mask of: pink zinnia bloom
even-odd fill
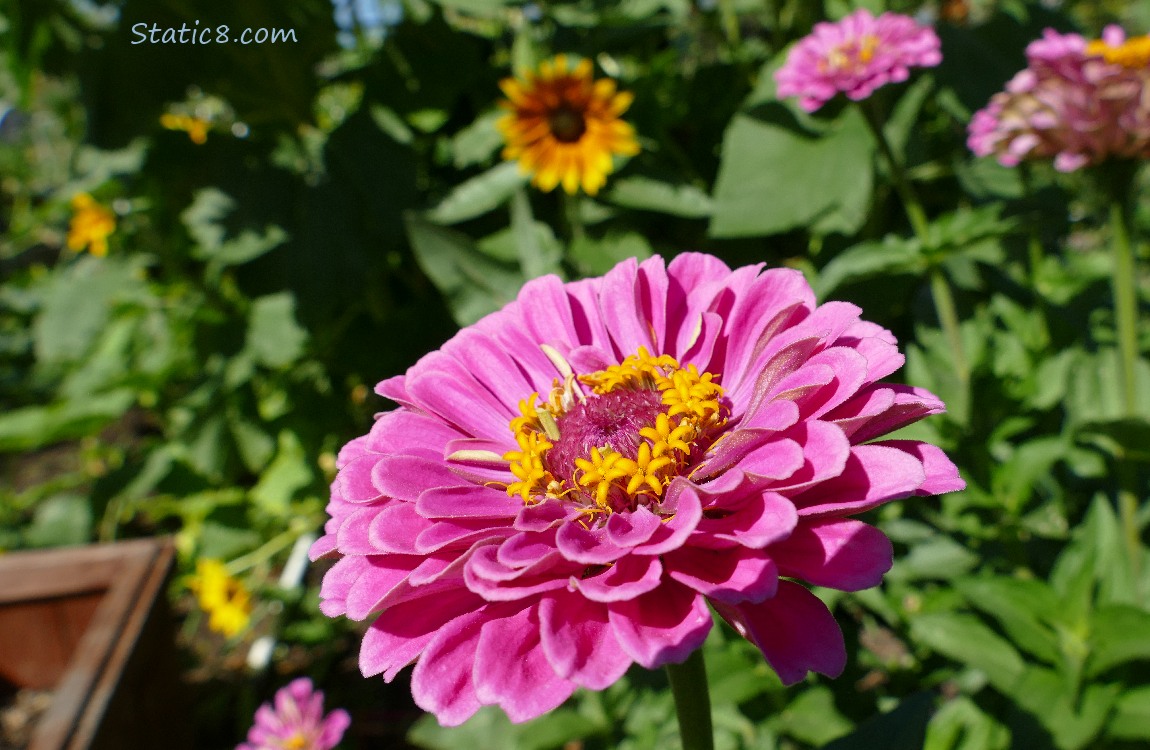
[[[779,98],[798,96],[800,107],[809,112],[815,111],[840,92],[857,101],[869,97],[876,89],[889,83],[907,80],[910,67],[933,67],[941,62],[940,40],[931,28],[922,26],[908,16],[887,12],[875,18],[867,9],[859,9],[836,23],[822,22],[815,25],[811,34],[800,40],[790,52],[784,65],[775,72]]]
[[[1015,166],[1023,160],[1052,159],[1057,170],[1067,172],[1111,158],[1150,158],[1150,36],[1128,40],[1121,27],[1108,26],[1101,39],[1089,42],[1078,34],[1061,34],[1051,29],[1027,47],[1028,66],[1007,83],[1006,90],[993,96],[986,108],[976,112],[969,125],[968,147],[978,156],[994,155],[1003,166]]]
[[[349,714],[342,709],[337,709],[324,716],[324,699],[322,691],[314,691],[312,681],[307,678],[298,678],[279,690],[275,695],[274,704],[265,703],[256,710],[254,726],[249,730],[247,741],[237,746],[236,750],[332,750],[340,741],[350,722]]]
[[[848,517],[897,498],[953,491],[964,486],[951,462],[934,446],[911,440],[874,440],[892,430],[945,409],[936,397],[915,387],[877,382],[903,365],[894,337],[845,302],[817,303],[799,271],[751,266],[733,270],[712,256],[687,253],[672,260],[624,261],[603,277],[564,284],[553,275],[532,280],[509,305],[464,330],[401,376],[381,382],[376,392],[400,404],[340,451],[326,530],[311,554],[340,557],[323,579],[321,608],[327,615],[375,619],[364,637],[359,661],[363,673],[391,679],[411,662],[414,700],[446,725],[460,724],[484,704],[497,704],[519,723],[559,706],[578,687],[603,690],[637,663],[649,669],[684,660],[702,644],[713,623],[708,603],[757,646],[785,682],[794,684],[811,670],[837,676],[847,660],[842,635],[828,607],[795,579],[848,591],[875,586],[892,563],[892,546],[880,530]]]

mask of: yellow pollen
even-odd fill
[[[521,416],[516,418],[511,421],[510,426],[512,432],[517,434],[525,428],[530,428],[537,429],[539,426],[538,418],[539,416],[535,404],[538,399],[538,393],[532,393],[530,397],[519,402],[519,408]]]
[[[510,471],[519,481],[508,484],[507,491],[509,496],[520,495],[526,504],[533,504],[538,501],[533,497],[540,487],[549,489],[556,480],[543,465],[543,458],[553,446],[541,433],[528,430],[520,430],[515,434],[520,450],[506,453],[503,457],[510,462]]]
[[[290,736],[290,737],[283,741],[282,746],[283,750],[305,750],[308,745],[308,740],[302,733],[298,732]]]
[[[529,506],[545,500],[574,497],[588,517],[608,515],[619,507],[659,501],[671,480],[685,469],[701,440],[712,441],[726,422],[722,400],[724,392],[712,372],[700,373],[695,365],[682,366],[670,355],[654,356],[643,346],[635,354],[627,357],[619,364],[576,378],[569,373],[561,384],[558,379],[546,402],[541,403],[537,392],[519,403],[520,415],[509,422],[519,449],[503,454],[516,480],[505,487],[509,497],[519,496]],[[659,392],[664,410],[656,416],[653,423],[638,430],[639,442],[634,460],[605,445],[592,448],[587,456],[575,459],[569,473],[546,462],[548,453],[560,439],[559,419],[579,400],[585,400],[579,384],[588,386],[599,397],[620,390]]]
[[[849,40],[833,48],[824,60],[819,63],[820,72],[858,72],[861,67],[872,60],[879,45],[879,40],[874,34],[866,34],[860,38]]]
[[[1101,57],[1107,62],[1131,69],[1145,68],[1150,65],[1150,34],[1132,38],[1117,46],[1112,46],[1103,40],[1093,40],[1087,46],[1087,54]]]

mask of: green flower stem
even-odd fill
[[[895,155],[886,136],[881,122],[870,100],[866,100],[859,106],[871,131],[880,153],[890,173],[894,187],[902,202],[913,230],[925,249],[928,245],[928,223],[925,212],[901,164]]]
[[[740,48],[741,43],[741,37],[738,18],[733,0],[719,0],[718,4],[723,28],[728,44],[734,49]]]
[[[676,708],[683,750],[713,750],[713,737],[710,702],[702,648],[700,646],[683,664],[667,664],[666,668]]]
[[[1135,255],[1130,230],[1132,226],[1128,196],[1130,180],[1117,180],[1113,187],[1110,204],[1110,219],[1114,260],[1112,274],[1116,328],[1121,363],[1120,382],[1124,417],[1133,418],[1137,417],[1137,362],[1140,356],[1137,331],[1138,309]],[[1137,581],[1140,577],[1142,552],[1141,535],[1138,520],[1139,503],[1135,471],[1127,459],[1123,459],[1118,472],[1119,483],[1118,502],[1119,517],[1131,571]]]
[[[1130,236],[1130,213],[1125,196],[1115,195],[1110,204],[1110,220],[1113,237],[1114,262],[1112,276],[1117,337],[1121,356],[1121,382],[1123,406],[1126,416],[1134,417],[1137,410],[1136,368],[1138,353],[1137,322],[1138,318],[1135,258]]]
[[[569,238],[572,243],[580,241],[585,237],[585,231],[582,215],[582,192],[571,194],[560,188],[562,206],[569,233]]]
[[[860,103],[860,108],[873,135],[879,151],[889,171],[894,187],[900,198],[910,223],[923,251],[930,251],[929,226],[925,211],[902,165],[896,156],[887,139],[880,119],[870,99]],[[969,368],[961,335],[958,316],[952,293],[939,265],[934,264],[930,276],[931,290],[936,312],[951,350],[954,365],[961,382],[965,384],[969,382]]]
[[[1041,209],[1035,198],[1030,167],[1025,161],[1018,167],[1024,195],[1028,206],[1027,220],[1028,228],[1027,253],[1028,275],[1033,306],[1037,310],[1041,336],[1041,348],[1046,348],[1050,342],[1047,305],[1041,289],[1041,276],[1044,259],[1044,251],[1037,224],[1041,219]]]
[[[229,575],[235,576],[244,571],[270,559],[283,550],[295,543],[296,539],[305,531],[300,524],[293,524],[291,528],[277,535],[255,550],[243,556],[236,558],[226,565],[226,569]]]

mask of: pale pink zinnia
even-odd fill
[[[322,691],[314,691],[312,681],[307,678],[298,678],[276,692],[273,703],[265,703],[257,709],[253,725],[248,734],[247,742],[239,744],[236,750],[332,750],[340,741],[350,722],[349,714],[341,708],[324,715],[324,697]]]
[[[931,67],[941,63],[940,42],[933,29],[921,25],[908,16],[887,12],[875,17],[867,9],[860,9],[835,23],[821,22],[791,50],[784,65],[776,71],[777,95],[781,98],[797,96],[801,107],[808,112],[814,112],[840,92],[857,101],[867,98],[877,89],[889,83],[907,80],[911,67]]]
[[[1003,166],[1015,166],[1023,160],[1052,160],[1058,170],[1067,172],[1112,158],[1150,158],[1150,36],[1127,40],[1125,33],[1118,25],[1106,28],[1102,39],[1089,42],[1078,34],[1061,34],[1051,29],[1027,47],[1028,67],[1011,78],[1003,92],[994,95],[987,106],[974,115],[969,125],[968,147],[978,156],[994,155]]]
[[[889,331],[860,319],[858,307],[837,301],[818,305],[802,274],[791,269],[730,268],[707,254],[684,254],[667,264],[660,257],[622,262],[604,277],[564,284],[554,275],[532,280],[508,306],[480,321],[375,390],[400,405],[340,452],[326,530],[311,554],[340,557],[323,579],[321,609],[330,616],[375,617],[361,644],[361,672],[391,680],[411,662],[414,700],[446,725],[460,724],[484,704],[499,704],[513,721],[525,721],[559,706],[577,687],[605,689],[636,662],[649,669],[686,659],[713,627],[709,605],[758,646],[785,683],[795,683],[811,670],[837,676],[846,664],[843,636],[828,608],[799,581],[848,591],[875,586],[891,564],[892,546],[880,530],[848,517],[897,498],[954,491],[965,485],[940,449],[917,441],[875,439],[945,407],[921,388],[879,382],[904,362]]]

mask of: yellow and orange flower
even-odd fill
[[[186,132],[193,143],[201,145],[206,142],[208,133],[211,128],[211,122],[201,118],[182,114],[166,113],[161,116],[160,121],[161,126],[169,130],[178,130]]]
[[[559,185],[570,195],[581,189],[589,195],[595,195],[613,170],[612,155],[630,156],[640,152],[633,127],[620,118],[634,99],[630,93],[618,91],[614,80],[607,78],[594,80],[591,60],[582,59],[572,69],[565,54],[539,64],[538,71],[522,73],[520,77],[502,80],[500,87],[508,99],[499,104],[509,112],[499,120],[498,127],[506,143],[502,156],[508,160],[518,160],[523,171],[532,175],[532,183],[545,192]]]
[[[213,559],[201,559],[197,561],[196,572],[191,578],[189,586],[196,595],[200,608],[209,615],[209,629],[232,638],[246,628],[249,622],[252,608],[249,593],[241,582],[228,574],[224,565],[221,561]]]
[[[72,198],[71,205],[73,212],[67,238],[67,247],[77,253],[86,249],[93,255],[100,257],[106,256],[108,249],[108,238],[116,228],[115,216],[111,210],[97,202],[88,193],[79,193]]]

